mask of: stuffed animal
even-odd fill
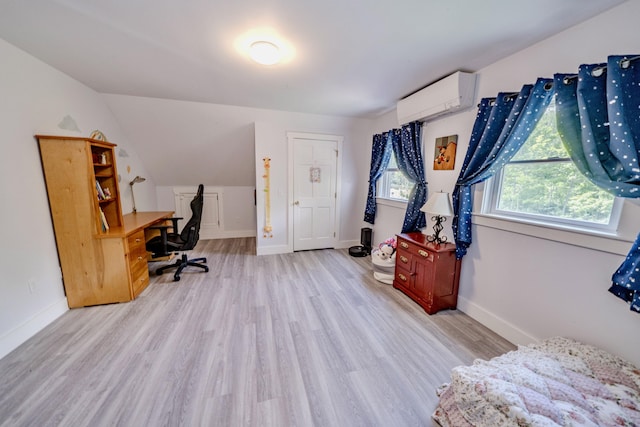
[[[397,247],[397,243],[395,239],[396,238],[389,238],[383,242],[380,246],[384,245],[388,245],[391,246],[394,251]]]
[[[379,249],[378,254],[379,252],[379,257],[384,260],[389,259],[391,259],[395,254],[395,250],[392,246],[387,244],[383,244]]]
[[[390,238],[379,244],[378,249],[374,249],[371,254],[376,256],[382,260],[387,260],[391,261],[395,259],[395,253],[397,244],[395,238]]]

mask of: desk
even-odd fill
[[[77,250],[74,254],[75,263],[78,267],[78,274],[65,276],[65,288],[70,308],[130,301],[136,298],[149,284],[145,232],[148,227],[161,223],[174,214],[170,211],[142,212],[123,215],[123,225],[110,228],[107,232],[93,235],[89,243],[77,242]]]
[[[135,299],[149,284],[149,276],[146,246],[147,236],[145,232],[149,227],[157,224],[162,223],[174,214],[170,211],[162,211],[158,212],[153,211],[149,212],[140,212],[127,214],[123,216],[123,231],[125,242],[125,256],[127,260],[129,275],[130,291],[131,299]]]

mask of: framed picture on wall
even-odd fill
[[[455,161],[458,135],[450,135],[448,136],[436,138],[434,154],[433,170],[453,170],[455,165]]]

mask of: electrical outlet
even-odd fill
[[[33,294],[35,291],[35,280],[33,279],[29,279],[27,282],[31,294]]]

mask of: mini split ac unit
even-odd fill
[[[469,107],[473,104],[475,91],[476,75],[472,73],[456,72],[436,82],[401,100],[397,104],[397,115],[399,124],[405,124],[416,120],[425,121]]]

